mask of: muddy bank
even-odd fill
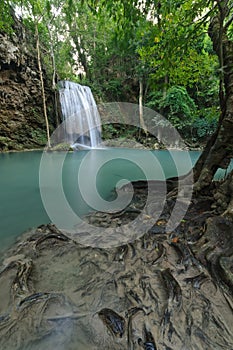
[[[37,350],[44,348],[51,349],[107,349],[147,349],[229,350],[233,348],[233,335],[232,330],[233,318],[232,279],[233,263],[232,240],[233,224],[221,215],[217,216],[212,207],[213,201],[212,196],[193,201],[186,215],[177,229],[171,232],[165,231],[170,211],[176,199],[175,188],[168,196],[163,212],[150,229],[142,235],[123,244],[110,248],[93,247],[83,244],[86,236],[87,242],[91,237],[79,227],[76,234],[65,234],[52,225],[42,226],[22,236],[15,246],[6,253],[1,264],[0,281],[0,348],[8,350],[18,349]],[[86,218],[93,226],[93,234],[95,227],[108,228],[111,238],[120,241],[124,234],[124,227],[130,220],[134,220],[145,204],[146,192],[144,184],[134,184],[135,193],[132,204],[120,213],[97,213]],[[141,220],[141,226],[148,220],[153,221],[153,213],[148,212]],[[154,192],[156,199],[159,204],[158,192]],[[97,237],[97,245],[104,237]]]

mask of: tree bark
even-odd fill
[[[52,65],[52,71],[53,69],[52,78],[52,89],[54,93],[54,103],[55,109],[54,107],[55,114],[56,126],[58,127],[60,123],[59,118],[58,107],[58,103],[59,105],[58,99],[56,85],[56,77],[57,73],[56,66],[56,61],[54,52],[53,39],[49,23],[47,26],[47,27],[50,40],[50,50]]]
[[[143,82],[141,78],[139,78],[139,116],[140,126],[144,131],[147,135],[147,130],[145,124],[143,114]]]
[[[227,37],[227,27],[224,27],[224,15],[227,16],[228,12],[226,8],[227,1],[224,1],[222,7],[222,12],[215,16],[209,26],[209,35],[213,43],[213,47],[219,59],[223,85],[220,80],[220,98],[221,114],[217,130],[213,135],[207,144],[206,148],[194,168],[194,180],[196,181],[194,189],[199,192],[210,185],[212,181],[216,171],[219,167],[225,169],[227,168],[233,155],[232,138],[233,140],[233,42]]]

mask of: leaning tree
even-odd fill
[[[216,132],[211,137],[205,149],[196,165],[194,170],[195,174],[196,190],[199,191],[208,186],[209,186],[217,169],[220,167],[225,169],[227,168],[232,157],[233,117],[233,49],[232,32],[233,10],[232,2],[228,0],[222,1],[212,1],[212,8],[208,14],[209,16],[209,24],[208,33],[213,43],[213,47],[219,59],[219,74],[220,78],[219,91],[221,114]]]

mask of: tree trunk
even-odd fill
[[[53,74],[52,75],[52,87],[54,94],[54,104],[55,108],[54,109],[55,113],[56,125],[58,127],[60,123],[59,120],[58,105],[58,101],[56,85],[56,77],[57,73],[56,68],[56,61],[54,51],[53,41],[54,42],[50,28],[49,24],[48,23],[47,27],[49,35],[50,41],[50,53],[51,57]]]
[[[44,86],[43,75],[41,63],[40,46],[39,35],[38,31],[38,27],[37,22],[35,26],[36,36],[36,42],[37,56],[39,72],[40,76],[41,88],[43,104],[43,108],[46,126],[47,135],[48,147],[51,148],[50,135],[49,128],[49,124],[48,120],[46,104],[46,100]]]
[[[140,126],[144,131],[147,135],[147,130],[145,124],[143,114],[143,82],[141,78],[139,78],[139,116]]]
[[[233,153],[232,145],[233,135],[233,54],[233,42],[228,38],[227,33],[228,27],[223,26],[224,21],[223,14],[227,15],[226,6],[224,8],[225,12],[213,18],[213,19],[209,27],[209,35],[213,43],[213,47],[219,58],[221,72],[223,73],[223,87],[220,81],[220,98],[221,114],[217,130],[210,139],[202,155],[198,161],[194,169],[195,188],[196,192],[199,192],[210,185],[216,171],[220,167],[226,169],[228,166]]]
[[[75,45],[75,47],[78,53],[78,59],[81,64],[83,69],[85,73],[87,78],[91,78],[90,74],[89,69],[87,58],[85,50],[85,44],[84,44],[82,36],[75,24],[72,27],[70,24],[70,30],[71,36]]]
[[[52,87],[55,91],[56,87],[56,63],[54,51],[53,44],[53,39],[49,24],[48,23],[47,28],[48,32],[50,41],[50,52],[52,63],[52,68],[53,72],[52,77]]]

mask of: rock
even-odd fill
[[[28,41],[22,33],[23,29],[21,23],[15,23],[15,33],[8,35],[5,33],[0,33],[0,126],[0,151],[25,149],[43,147],[46,143],[46,128],[43,113],[43,107],[42,103],[40,79],[37,63],[37,58],[35,49],[32,44],[29,48],[27,45]],[[44,79],[48,106],[52,111],[52,93],[46,84],[46,79]],[[50,116],[50,124],[53,124],[52,116]]]
[[[22,349],[65,349],[69,350],[84,349],[92,350],[101,349],[108,350],[143,349],[194,349],[198,350],[209,349],[232,349],[232,297],[227,295],[226,291],[216,287],[216,283],[205,267],[189,263],[184,270],[182,261],[177,265],[177,253],[166,236],[160,238],[156,235],[148,234],[132,242],[113,248],[98,248],[79,244],[74,235],[70,237],[52,225],[44,225],[22,236],[17,245],[13,246],[5,255],[8,265],[0,269],[0,348],[13,350]],[[232,269],[232,259],[221,258],[221,265],[231,279],[228,268]]]

